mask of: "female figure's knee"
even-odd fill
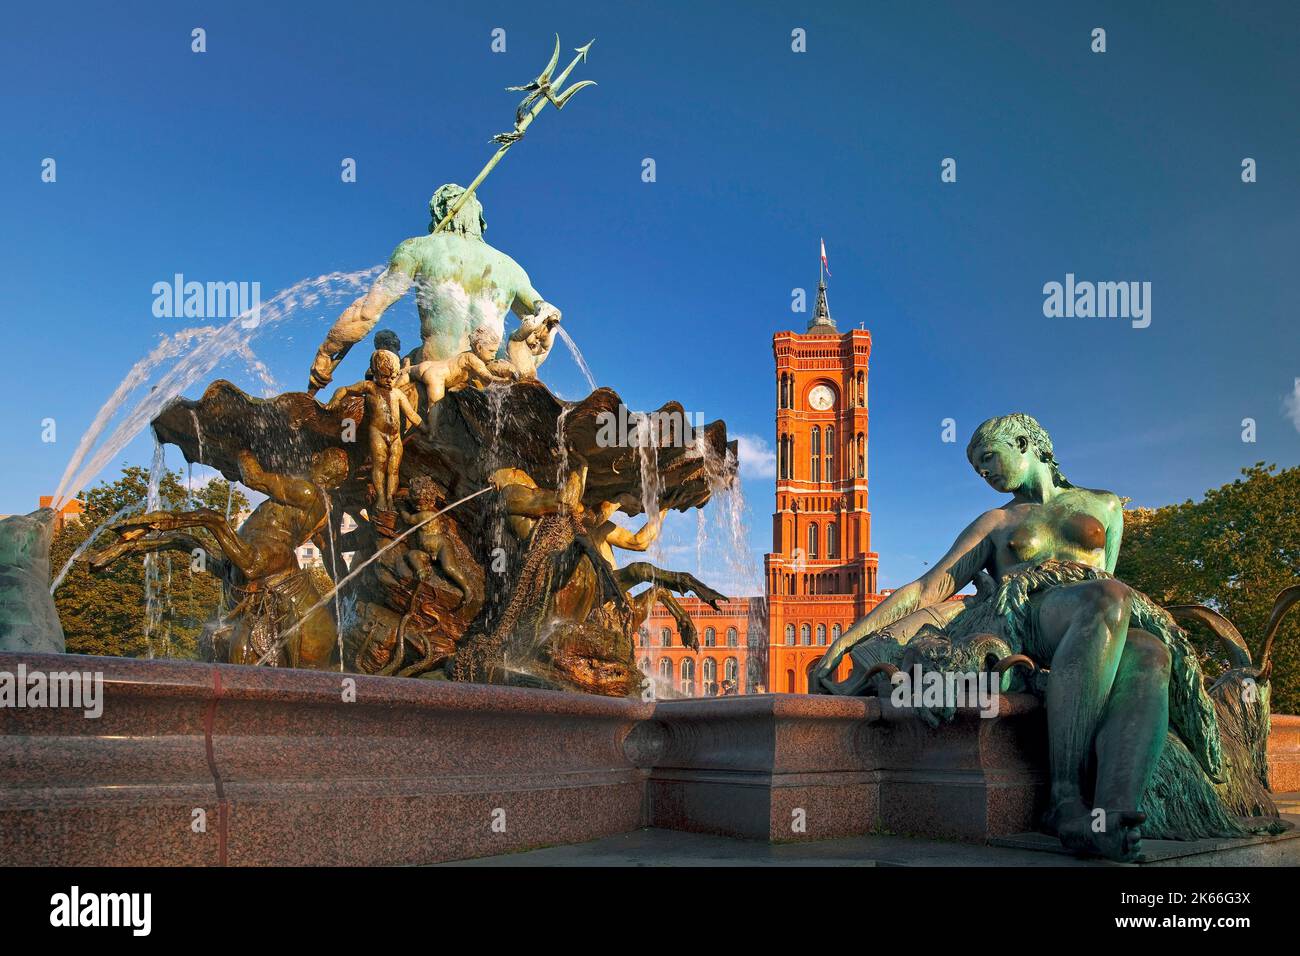
[[[1115,629],[1126,620],[1131,609],[1132,591],[1128,586],[1115,579],[1096,579],[1080,583],[1076,586],[1078,598],[1086,611],[1103,619],[1111,629]]]
[[[1171,655],[1167,647],[1155,636],[1145,631],[1137,630],[1129,630],[1126,653],[1135,654],[1135,662],[1143,672],[1167,681],[1171,667]]]

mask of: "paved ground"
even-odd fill
[[[449,866],[559,866],[563,867],[600,866],[934,866],[941,867],[970,866],[1052,867],[1115,866],[1107,861],[1080,860],[1051,849],[985,846],[885,835],[876,835],[809,843],[776,845],[755,841],[658,829],[644,829],[590,842],[445,864]],[[1155,865],[1300,865],[1300,838],[1290,838],[1237,845],[1226,851],[1186,855],[1193,847],[1168,841],[1147,841],[1154,855],[1164,857]],[[1280,809],[1297,828],[1292,836],[1300,837],[1300,792],[1277,796]]]

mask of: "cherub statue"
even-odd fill
[[[413,510],[400,509],[399,513],[407,524],[418,529],[413,535],[416,544],[403,555],[404,563],[418,580],[426,580],[435,567],[462,592],[461,606],[475,594],[476,590],[470,576],[463,567],[463,557],[457,549],[458,542],[450,532],[449,518],[438,513],[440,501],[434,482],[422,474],[411,481],[410,499],[415,506]]]
[[[478,386],[511,381],[512,377],[489,367],[489,362],[501,366],[493,361],[500,344],[500,335],[490,326],[480,326],[470,335],[470,348],[450,359],[421,361],[417,364],[403,367],[397,381],[399,385],[411,379],[416,379],[423,383],[426,393],[429,413],[428,424],[429,436],[433,437],[436,425],[435,408],[447,392],[470,385]]]
[[[448,360],[469,349],[471,332],[486,325],[505,338],[505,314],[512,309],[521,319],[557,323],[561,312],[544,301],[518,263],[483,240],[486,225],[477,196],[470,196],[444,231],[405,240],[393,253],[386,271],[377,279],[367,295],[354,301],[335,322],[318,350],[310,375],[309,393],[314,394],[331,381],[333,371],[355,343],[361,341],[377,323],[384,312],[415,284],[421,324],[420,361]],[[431,231],[465,191],[463,187],[449,183],[439,188],[430,201]]]
[[[368,433],[372,465],[372,479],[375,490],[375,508],[377,512],[392,512],[403,449],[403,415],[416,427],[423,421],[397,383],[401,363],[395,353],[380,349],[373,353],[370,365],[373,379],[337,389],[326,408],[335,412],[346,398],[361,396],[365,398]]]
[[[506,349],[509,362],[517,371],[518,378],[522,380],[537,379],[537,371],[549,356],[560,319],[559,313],[551,311],[523,318],[520,327],[511,334]]]
[[[402,354],[400,337],[393,329],[383,329],[376,332],[372,339],[374,350],[383,350],[391,352],[396,355],[401,356]],[[368,367],[364,377],[368,380],[373,380],[373,373]]]

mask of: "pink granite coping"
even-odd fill
[[[643,823],[644,775],[624,746],[632,729],[652,716],[654,704],[539,690],[197,663],[53,655],[0,654],[0,670],[91,671],[104,675],[104,712],[98,720],[54,709],[0,711],[0,856],[8,864],[364,864],[433,862],[591,839],[636,828]],[[201,831],[192,826],[196,812],[207,816]]]
[[[933,730],[881,699],[780,694],[649,702],[515,688],[174,661],[0,653],[0,670],[89,671],[104,675],[105,711],[97,721],[68,710],[0,709],[0,861],[11,864],[317,865],[422,863],[503,853],[543,845],[580,842],[651,825],[780,841],[814,840],[883,831],[976,841],[1028,829],[1044,790],[1043,708],[1032,695],[1003,695],[996,720],[968,708]],[[1274,714],[1269,754],[1274,790],[1300,790],[1300,717]]]
[[[985,718],[974,708],[960,708],[952,721],[932,729],[921,723],[910,709],[894,707],[887,699],[776,694],[660,703],[654,714],[662,739],[649,779],[650,819],[655,826],[779,841],[808,841],[886,831],[981,841],[991,832],[1017,832],[1028,827],[1044,790],[1038,749],[1043,747],[1041,706],[1035,697],[1022,694],[1000,696],[996,718]]]
[[[1300,716],[1279,714],[1272,714],[1270,732],[1268,744],[1269,780],[1271,789],[1276,793],[1285,793],[1300,791]]]

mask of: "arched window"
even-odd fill
[[[670,629],[665,627],[660,630],[660,646],[665,647],[672,647],[672,633]]]
[[[816,629],[817,645],[825,645],[827,642],[827,630],[825,624],[818,624]]]
[[[800,627],[800,643],[805,646],[811,646],[811,629],[810,625],[805,623]]]
[[[864,373],[860,372],[857,375],[858,406],[866,406],[866,401],[865,378]]]
[[[841,625],[837,624],[832,626],[831,637],[832,642],[837,641],[841,636],[842,631],[841,629]]]
[[[866,478],[865,459],[865,441],[863,433],[858,433],[857,438],[857,477],[862,478]]]
[[[691,697],[695,696],[695,666],[693,658],[687,657],[682,659],[681,664],[680,691],[685,696]]]
[[[735,657],[728,657],[723,663],[723,680],[740,680],[740,664]],[[735,688],[740,692],[740,684]]]
[[[808,526],[808,531],[807,554],[810,559],[817,559],[819,556],[818,539],[818,527],[816,523],[813,523]]]
[[[649,635],[648,628],[642,626],[639,630],[638,639],[639,637],[639,645],[643,647],[647,646],[649,642]]]
[[[711,658],[705,658],[702,665],[702,678],[703,696],[716,696],[719,689],[717,678],[717,663],[715,659]]]
[[[786,693],[795,693],[795,673],[793,669],[788,669],[786,672],[786,686],[787,684]]]
[[[716,631],[712,626],[705,629],[704,640],[704,646],[708,647],[712,647],[716,646]]]
[[[810,454],[810,480],[815,481],[819,481],[821,477],[821,432],[819,427],[814,426],[811,431]]]
[[[792,647],[795,643],[795,626],[792,624],[787,624],[785,628],[785,644]]]
[[[837,476],[835,473],[835,429],[831,426],[826,427],[825,448],[825,482],[832,482],[836,480]]]
[[[728,647],[738,647],[738,630],[734,627],[729,627],[726,632],[726,643]]]
[[[670,657],[662,657],[659,663],[659,673],[662,680],[671,686],[673,678],[673,663]]]
[[[838,557],[837,522],[828,522],[827,527],[826,555],[828,559],[834,559]]]
[[[651,674],[651,661],[649,657],[641,658],[640,665],[640,669],[648,678]]]

